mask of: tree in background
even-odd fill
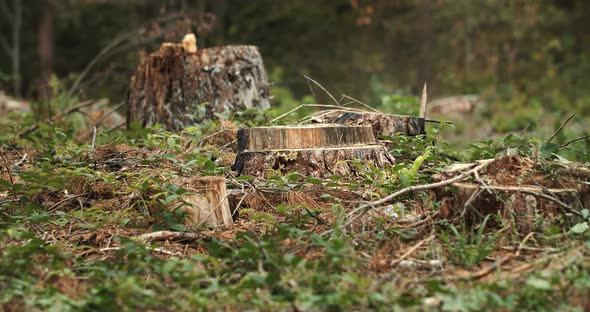
[[[278,4],[271,0],[246,1],[230,0],[187,1],[183,0],[152,1],[130,0],[113,1],[103,0],[68,1],[64,0],[22,1],[0,0],[0,10],[11,18],[0,21],[0,68],[11,75],[11,81],[2,83],[3,88],[30,97],[43,98],[49,95],[48,81],[53,74],[69,87],[71,93],[83,97],[107,97],[116,101],[124,99],[129,78],[144,54],[155,50],[162,41],[178,41],[187,32],[198,32],[200,47],[229,44],[253,44],[260,47],[268,69],[278,86],[290,90],[296,99],[311,93],[308,81],[302,75],[309,75],[337,94],[345,93],[375,105],[380,103],[382,95],[398,92],[416,95],[424,82],[428,82],[431,98],[453,94],[476,93],[489,97],[491,102],[527,105],[532,101],[546,108],[559,108],[589,114],[589,105],[582,105],[590,95],[586,77],[590,70],[587,27],[590,2],[579,0],[557,1],[415,0],[336,0],[326,1],[294,0]],[[318,101],[330,101],[322,92],[314,92]]]
[[[4,25],[6,29],[11,31],[5,33],[4,28],[0,36],[0,46],[10,61],[11,67],[10,80],[12,80],[12,92],[17,96],[21,96],[21,82],[22,78],[21,73],[21,39],[23,15],[23,3],[19,0],[15,0],[11,1],[7,0],[0,0],[0,8],[3,19],[9,25]],[[4,35],[6,33],[10,33],[10,37]]]

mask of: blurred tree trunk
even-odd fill
[[[54,31],[53,25],[54,17],[54,9],[50,0],[44,0],[42,16],[39,25],[38,37],[39,43],[39,51],[38,49],[40,64],[39,98],[46,100],[50,100],[52,96],[52,90],[50,84],[51,76],[53,71]]]
[[[20,97],[21,95],[21,83],[20,58],[20,36],[22,24],[22,5],[21,0],[13,0],[14,5],[13,36],[13,64],[14,86],[14,92],[15,96]]]
[[[433,63],[433,39],[434,41],[432,22],[432,10],[433,0],[417,0],[416,39],[416,44],[418,49],[419,61],[417,68],[417,80],[415,87],[414,93],[419,95],[424,83],[428,83],[428,88],[431,94],[434,86]]]
[[[5,52],[10,56],[12,69],[13,93],[16,97],[20,97],[21,93],[21,83],[22,79],[20,69],[20,46],[22,22],[22,5],[21,0],[13,0],[12,8],[10,8],[7,2],[9,0],[0,0],[0,9],[2,12],[3,17],[10,25],[12,32],[11,44],[4,36],[0,35],[0,45]]]

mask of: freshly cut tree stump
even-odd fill
[[[316,113],[312,115],[312,123],[325,123],[351,125],[360,125],[371,126],[375,137],[382,135],[393,136],[399,132],[409,135],[415,136],[416,135],[425,134],[425,122],[423,118],[412,116],[386,114],[375,112],[345,111],[346,110],[329,110]]]
[[[144,127],[160,123],[168,130],[177,131],[206,119],[215,118],[215,113],[233,112],[250,108],[265,109],[270,108],[269,99],[270,88],[261,56],[256,46],[224,46],[197,50],[195,38],[188,35],[182,44],[166,43],[161,46],[160,50],[148,56],[139,66],[137,72],[131,79],[127,101],[128,105],[127,127],[136,120]],[[201,104],[206,103],[203,111]]]
[[[191,194],[182,196],[182,200],[190,205],[183,205],[180,209],[188,213],[188,223],[197,226],[203,224],[211,226],[226,225],[232,225],[233,221],[226,192],[225,178],[221,177],[212,176],[210,177],[197,177],[188,181],[185,188],[195,194]]]
[[[296,171],[303,175],[311,175],[317,177],[326,177],[334,174],[355,176],[357,168],[348,161],[356,159],[372,163],[378,168],[394,165],[394,160],[383,146],[377,144],[369,126],[319,125],[311,125],[309,126],[281,127],[265,127],[239,130],[238,135],[238,153],[233,169],[241,175],[248,175],[260,178],[266,178],[271,170],[281,173]]]
[[[303,126],[289,126],[246,128],[238,130],[238,153],[245,151],[256,151],[312,148],[342,146],[357,144],[375,144],[376,141],[370,127],[366,126],[321,125],[305,125]]]

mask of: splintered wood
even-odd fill
[[[284,174],[290,171],[296,171],[303,175],[311,175],[317,177],[324,177],[332,175],[357,175],[356,168],[349,162],[355,159],[373,163],[378,169],[394,164],[394,160],[388,153],[385,147],[377,144],[369,126],[323,125],[309,125],[307,126],[277,127],[266,127],[243,129],[238,132],[238,154],[233,168],[238,174],[264,178],[272,171]]]
[[[319,112],[314,114],[311,119],[313,123],[353,125],[371,126],[375,137],[382,135],[391,136],[401,133],[414,136],[416,135],[425,134],[425,122],[424,118],[412,116],[386,114],[374,112],[363,112],[339,110],[329,110]]]
[[[190,194],[182,196],[182,201],[187,202],[180,209],[187,212],[188,223],[197,226],[204,224],[211,226],[225,225],[229,225],[233,224],[232,214],[230,210],[226,192],[225,178],[221,177],[212,176],[210,177],[198,177],[194,178],[187,183],[186,189],[192,192]]]

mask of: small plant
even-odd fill
[[[472,228],[468,231],[466,231],[464,223],[460,231],[452,224],[449,225],[450,233],[447,231],[443,231],[439,236],[446,246],[449,253],[448,258],[451,263],[467,267],[474,265],[480,265],[482,261],[494,250],[493,245],[496,239],[495,235],[488,236],[483,232],[491,215],[487,215],[476,232],[474,228]]]

